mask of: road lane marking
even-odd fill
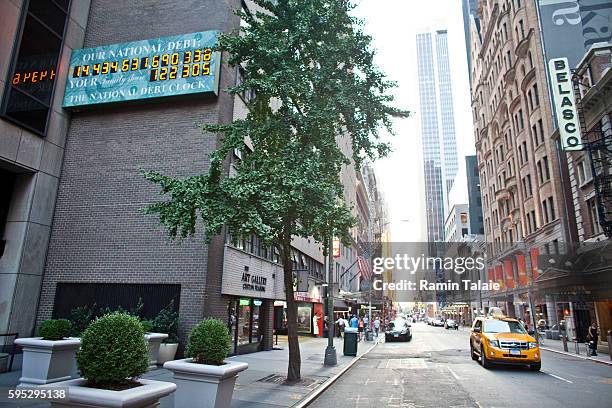
[[[461,379],[451,368],[447,366],[448,369],[453,376],[456,380],[461,380]]]
[[[568,383],[573,384],[573,382],[571,381],[556,375],[555,375],[551,373],[545,372],[545,374],[546,374],[560,380],[564,381]]]

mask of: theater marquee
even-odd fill
[[[582,150],[580,126],[576,105],[568,60],[567,58],[557,58],[549,60],[549,70],[551,77],[551,85],[558,127],[563,150]]]
[[[220,55],[212,50],[217,40],[219,31],[206,31],[147,40],[74,50],[71,57],[63,106],[69,108],[92,105],[180,95],[209,93],[218,94]]]

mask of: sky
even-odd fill
[[[365,20],[365,31],[373,37],[373,46],[377,53],[375,61],[388,77],[399,84],[395,92],[397,106],[414,113],[411,118],[395,120],[395,136],[386,135],[393,146],[393,154],[374,163],[377,179],[386,201],[389,213],[391,241],[404,242],[426,241],[422,155],[421,154],[416,53],[416,33],[446,28],[448,35],[456,134],[460,166],[465,166],[464,156],[475,153],[467,65],[461,6],[461,0],[354,0],[357,7],[353,14]]]

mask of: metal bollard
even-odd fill
[[[574,340],[575,350],[575,354],[580,354],[579,349],[579,344],[577,340]]]
[[[567,337],[565,336],[561,336],[562,341],[563,345],[563,348],[565,352],[568,352],[567,339]]]
[[[611,330],[609,331],[608,332],[607,340],[608,342],[608,351],[610,358],[611,362],[612,360],[612,330]]]

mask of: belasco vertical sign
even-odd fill
[[[558,126],[560,134],[560,138],[563,150],[582,150],[580,124],[576,106],[568,60],[567,58],[556,58],[549,61],[549,68],[551,79],[551,84]]]

